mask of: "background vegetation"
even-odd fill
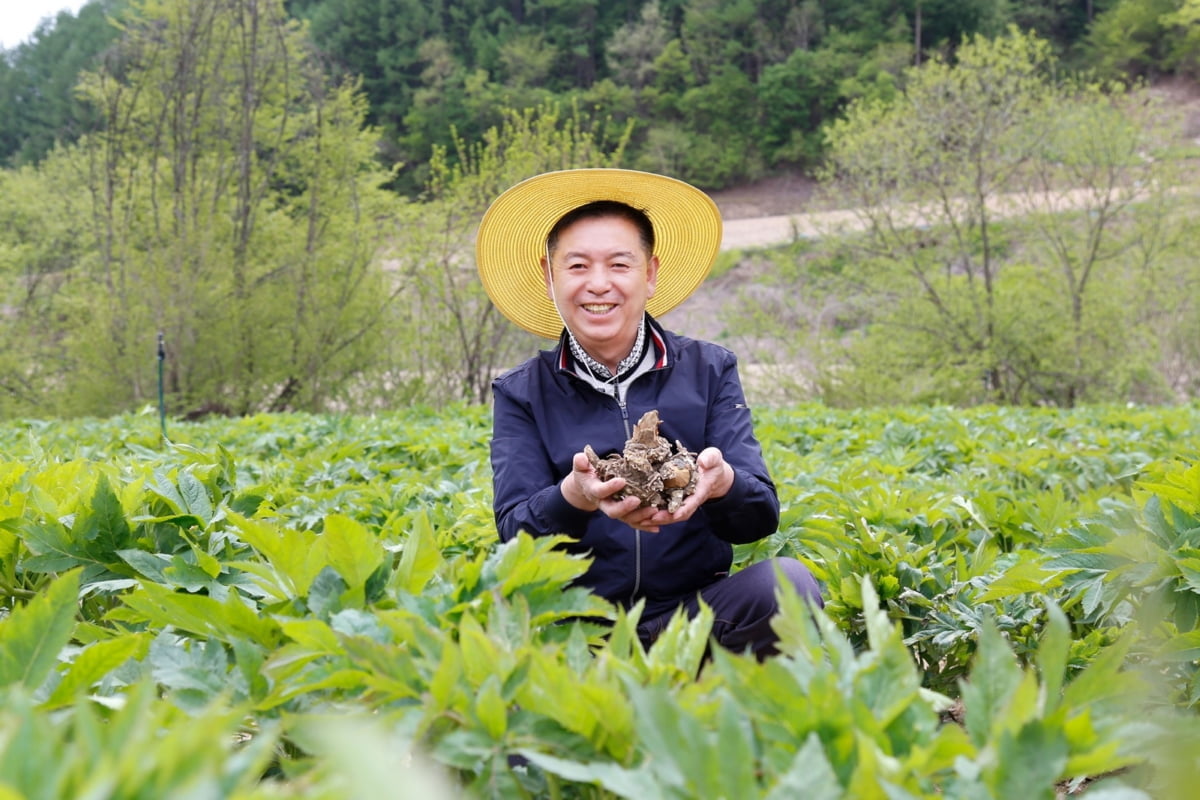
[[[1194,253],[1196,123],[1152,102],[1133,79],[1194,76],[1196,0],[1077,3],[560,2],[534,3],[219,2],[94,0],[75,15],[62,14],[0,60],[0,157],[9,164],[0,174],[0,416],[107,415],[157,402],[161,367],[164,403],[172,414],[383,408],[409,402],[486,401],[491,376],[539,346],[492,310],[473,275],[473,227],[492,196],[525,176],[561,167],[614,165],[667,171],[711,189],[783,169],[805,171],[825,181],[825,205],[856,209],[856,223],[772,253],[734,255],[730,277],[751,301],[722,305],[722,333],[767,379],[751,383],[754,400],[810,395],[838,405],[915,401],[1073,404],[1101,400],[1168,402],[1195,395],[1200,378]]]

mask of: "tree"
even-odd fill
[[[1168,31],[1169,43],[1168,64],[1176,71],[1195,77],[1200,77],[1200,0],[1183,0],[1178,9],[1165,15],[1161,20]]]
[[[168,398],[173,412],[319,409],[363,389],[354,383],[373,358],[373,338],[393,291],[379,267],[377,250],[398,202],[378,187],[389,175],[374,165],[376,132],[363,126],[365,103],[353,84],[330,85],[321,73],[298,27],[287,19],[279,2],[236,0],[199,4],[178,0],[147,0],[133,4],[123,40],[110,65],[86,76],[82,89],[103,120],[103,130],[50,157],[44,173],[64,211],[82,190],[89,206],[79,217],[84,247],[38,297],[58,320],[62,364],[56,413],[103,414],[134,407],[155,398],[153,346],[158,331],[166,336]]]
[[[1068,405],[1111,393],[1151,355],[1145,348],[1135,304],[1117,298],[1145,297],[1146,273],[1168,240],[1164,176],[1146,151],[1153,143],[1128,114],[1121,90],[1056,81],[1047,42],[1015,31],[995,41],[978,37],[960,49],[956,65],[939,60],[910,72],[904,94],[894,103],[860,102],[829,129],[830,160],[828,174],[864,229],[851,275],[868,299],[867,320],[842,353],[855,366],[840,372],[841,385],[876,386],[875,402],[893,397],[954,402],[1043,402]]]
[[[70,375],[62,318],[66,311],[61,299],[71,283],[71,268],[86,254],[88,207],[85,193],[78,188],[74,171],[65,169],[61,161],[52,159],[47,165],[0,171],[0,307],[0,414],[2,418],[52,413],[64,407],[64,375]]]
[[[1101,74],[1111,77],[1131,76],[1146,77],[1165,71],[1170,63],[1168,27],[1171,13],[1179,9],[1182,0],[1118,0],[1117,4],[1098,17],[1089,30],[1085,45],[1090,61]]]
[[[0,53],[0,105],[6,112],[0,116],[0,162],[14,165],[38,163],[58,142],[69,143],[96,127],[97,119],[73,91],[81,72],[91,68],[117,37],[118,31],[109,21],[110,17],[119,17],[126,5],[124,0],[91,0],[80,9],[77,17],[65,10],[38,26],[30,40],[11,51]]]
[[[610,40],[605,51],[609,71],[617,82],[639,89],[653,83],[655,76],[655,62],[671,39],[671,31],[661,12],[658,0],[651,0],[643,6],[638,20],[623,25]]]

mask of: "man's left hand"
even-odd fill
[[[648,521],[652,524],[665,525],[684,521],[690,518],[701,505],[707,501],[725,496],[733,486],[734,478],[734,470],[725,460],[721,451],[713,446],[701,451],[696,458],[698,475],[695,490],[674,513],[663,511],[658,512]]]

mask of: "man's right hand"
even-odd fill
[[[611,497],[625,486],[625,480],[619,476],[606,481],[600,480],[586,455],[581,452],[574,454],[571,473],[559,484],[562,495],[571,505],[585,511],[599,510],[607,516],[621,521],[635,528],[657,533],[660,527],[650,521],[658,512],[652,508],[641,508],[639,498],[632,496],[617,500]]]

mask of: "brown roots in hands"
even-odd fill
[[[641,506],[674,512],[695,489],[697,474],[695,456],[676,440],[674,447],[658,433],[660,420],[656,409],[645,413],[637,423],[621,455],[614,454],[601,459],[588,444],[583,449],[597,475],[604,481],[618,477],[625,478],[626,486],[613,495],[613,500],[636,495],[641,501]]]

